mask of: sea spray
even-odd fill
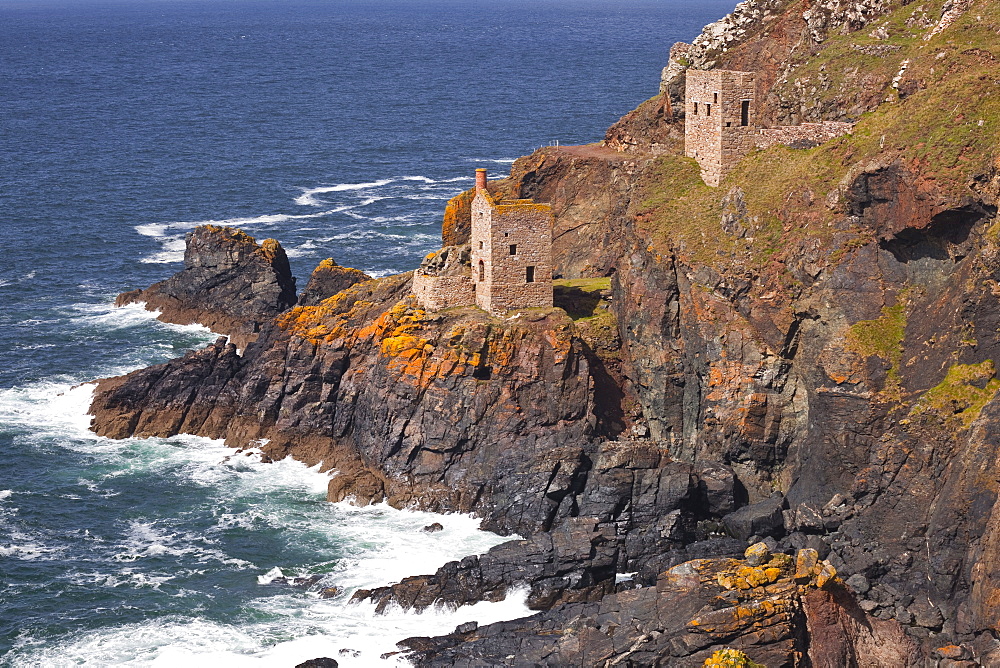
[[[384,504],[362,507],[324,501],[328,474],[290,459],[266,464],[254,449],[238,452],[217,440],[183,435],[167,438],[108,440],[91,434],[87,412],[94,385],[50,381],[0,392],[0,420],[23,431],[21,438],[51,454],[50,486],[60,491],[60,512],[86,511],[62,531],[45,529],[44,507],[22,517],[9,512],[18,490],[3,490],[0,511],[11,518],[0,534],[0,558],[60,564],[45,586],[81,604],[64,612],[65,630],[57,643],[44,629],[23,629],[6,659],[14,666],[74,664],[185,665],[291,665],[318,655],[333,655],[345,665],[401,664],[401,657],[379,658],[405,636],[442,634],[471,619],[481,623],[527,615],[523,592],[515,592],[503,602],[415,613],[394,609],[377,616],[371,604],[349,604],[353,590],[391,584],[409,575],[432,572],[449,560],[483,552],[507,539],[479,530],[477,518],[395,509]],[[98,595],[132,601],[137,608],[125,615],[88,609],[85,601]],[[278,582],[279,578],[312,577],[314,585],[304,590]],[[338,592],[330,599],[320,599],[318,591],[333,588]],[[15,582],[16,589],[31,594],[31,582]],[[422,528],[437,521],[442,531],[426,532]],[[78,318],[103,318],[99,311]],[[130,508],[123,517],[117,507]]]

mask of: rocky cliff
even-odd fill
[[[237,229],[207,225],[198,228],[187,235],[183,271],[175,276],[146,288],[121,294],[116,302],[118,306],[141,301],[148,310],[161,312],[158,319],[177,324],[200,323],[217,332],[225,332],[240,349],[255,340],[263,324],[296,302],[295,284],[285,252],[278,241],[270,239],[258,244],[254,238]]]
[[[696,665],[728,646],[765,665],[995,665],[1000,663],[1000,508],[999,497],[1000,228],[996,222],[1000,117],[996,47],[1000,8],[993,2],[880,3],[750,2],[688,44],[673,49],[663,92],[611,127],[604,146],[550,147],[520,159],[493,190],[552,204],[558,308],[496,319],[472,308],[424,313],[409,296],[409,275],[352,284],[332,297],[285,300],[258,318],[257,337],[241,355],[224,341],[167,364],[100,382],[94,404],[95,430],[111,437],[187,432],[225,438],[236,447],[260,442],[271,457],[292,455],[335,471],[329,497],[476,512],[489,528],[525,538],[381,589],[359,592],[356,598],[415,607],[501,598],[511,586],[525,585],[535,617],[406,643],[416,660],[431,665]],[[857,120],[854,133],[805,150],[776,146],[752,154],[715,189],[702,184],[696,163],[682,157],[683,117],[677,104],[685,67],[757,70],[765,125],[815,120]],[[468,193],[448,203],[443,234],[446,245],[468,242]],[[190,274],[169,280],[194,286]]]

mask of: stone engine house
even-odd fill
[[[494,314],[520,308],[549,307],[553,306],[552,263],[552,214],[549,205],[534,203],[530,198],[496,202],[486,189],[486,170],[477,170],[477,192],[472,204],[471,244],[472,248],[472,270],[477,306]]]
[[[486,169],[476,171],[476,193],[472,203],[470,247],[447,247],[428,256],[414,274],[413,291],[419,302],[426,308],[433,310],[474,304],[493,315],[501,315],[511,310],[553,307],[552,260],[552,213],[549,205],[536,203],[529,199],[495,200],[486,189]]]
[[[710,186],[719,186],[722,180],[751,150],[784,143],[794,148],[810,147],[852,131],[855,123],[826,121],[771,128],[757,128],[757,113],[755,75],[751,72],[723,70],[698,70],[688,69],[685,74],[685,155],[698,160],[703,181]]]
[[[685,155],[696,159],[701,167],[703,181],[709,186],[718,186],[724,176],[730,171],[757,145],[755,75],[749,72],[722,70],[699,71],[689,69],[686,73],[685,112]]]

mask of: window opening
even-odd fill
[[[484,243],[483,241],[479,241],[479,248],[480,250],[484,249]]]
[[[512,243],[509,247],[509,254],[514,257],[517,253],[517,245]]]
[[[714,92],[716,93],[713,93],[713,103],[718,103],[718,92]]]
[[[695,101],[693,104],[693,114],[697,115],[698,113],[698,102]]]
[[[750,100],[743,100],[741,103],[741,126],[749,126],[749,110]]]
[[[535,266],[526,266],[526,283],[533,283],[535,280]]]
[[[480,260],[478,266],[479,281],[485,281],[485,266],[483,260]]]
[[[707,104],[705,105],[706,109],[706,116],[711,116],[711,110],[712,106],[711,104]]]

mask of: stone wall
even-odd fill
[[[721,180],[756,144],[756,102],[754,73],[723,70],[700,71],[688,70],[687,75],[685,101],[685,154],[698,160],[706,185],[718,186]]]
[[[475,303],[475,292],[470,271],[470,247],[467,245],[447,246],[426,256],[418,269],[414,272],[412,290],[418,301],[425,309],[434,311],[459,306],[471,305]]]
[[[418,271],[414,272],[412,290],[419,303],[427,310],[435,311],[451,307],[471,305],[476,302],[474,286],[470,275],[448,276],[434,276],[423,274]]]
[[[519,200],[495,202],[485,190],[480,190],[473,201],[472,216],[472,274],[475,287],[476,302],[479,307],[494,314],[501,314],[510,310],[552,306],[552,285],[551,244],[552,214],[549,206],[535,203],[530,200]],[[529,266],[532,273],[532,280],[528,281]]]
[[[852,131],[854,123],[829,121],[760,129],[756,127],[756,102],[754,73],[722,70],[698,71],[689,69],[686,74],[685,113],[685,155],[695,158],[700,165],[702,178],[707,185],[718,186],[726,175],[752,150],[778,144],[797,146],[814,146]]]
[[[789,145],[802,144],[816,145],[842,135],[851,133],[855,123],[828,121],[823,121],[816,123],[805,123],[795,126],[784,126],[772,128],[763,128],[759,130],[756,146],[762,148],[777,144],[785,144]]]

